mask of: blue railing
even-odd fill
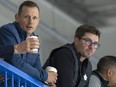
[[[35,79],[22,71],[9,64],[1,59],[0,60],[0,75],[1,73],[4,77],[4,81],[3,79],[4,85],[4,87],[8,87],[8,86],[11,87],[15,87],[15,86],[14,86],[16,82],[16,86],[17,87],[23,87],[21,86],[26,87],[49,87],[47,85]],[[9,86],[8,81],[10,84],[10,86]]]

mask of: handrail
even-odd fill
[[[47,85],[35,79],[24,72],[15,67],[10,64],[9,64],[3,60],[1,58],[0,61],[0,73],[4,75],[4,87],[8,87],[7,84],[8,86],[7,81],[9,77],[11,84],[11,86],[9,87],[14,87],[14,82],[17,82],[18,84],[18,86],[16,87],[21,87],[22,84],[23,86],[24,87],[49,87]]]

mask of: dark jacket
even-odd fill
[[[44,81],[46,80],[48,76],[46,72],[41,68],[40,57],[40,55],[38,54],[24,53],[26,54],[13,54],[13,56],[12,56],[8,54],[5,54],[9,56],[9,58],[5,58],[5,62],[6,61],[16,67],[20,69],[33,77],[39,80]],[[0,45],[6,46],[10,45],[14,45],[19,43],[26,39],[27,35],[27,33],[21,29],[18,23],[16,22],[12,23],[10,23],[1,27],[0,30]],[[34,33],[33,34],[34,36]]]
[[[8,58],[6,59],[11,58],[12,54],[13,56],[14,50],[14,46],[13,45],[3,46],[1,44],[0,49],[0,58]]]
[[[88,85],[87,86],[90,77],[92,68],[91,64],[88,59],[84,60],[81,64],[80,59],[80,54],[76,52],[74,47],[73,44],[67,44],[65,45],[60,47],[53,50],[50,55],[43,67],[44,68],[48,67],[46,66],[51,66],[55,67],[58,71],[58,77],[57,84],[56,82],[57,87],[87,87]]]

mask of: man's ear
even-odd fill
[[[19,15],[17,14],[15,14],[15,21],[17,21],[18,23]]]
[[[77,37],[74,37],[74,41],[76,44],[79,40]]]
[[[108,69],[107,72],[107,76],[110,77],[111,77],[113,73],[111,69]]]

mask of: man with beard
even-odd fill
[[[90,25],[85,24],[78,27],[75,33],[74,42],[71,44],[69,44],[69,43],[53,50],[50,55],[43,67],[44,68],[46,68],[48,66],[52,66],[56,68],[58,72],[58,79],[56,83],[57,87],[88,87],[88,82],[91,74],[92,68],[91,64],[89,60],[89,59],[95,52],[97,48],[99,48],[100,35],[100,31],[95,27]]]

